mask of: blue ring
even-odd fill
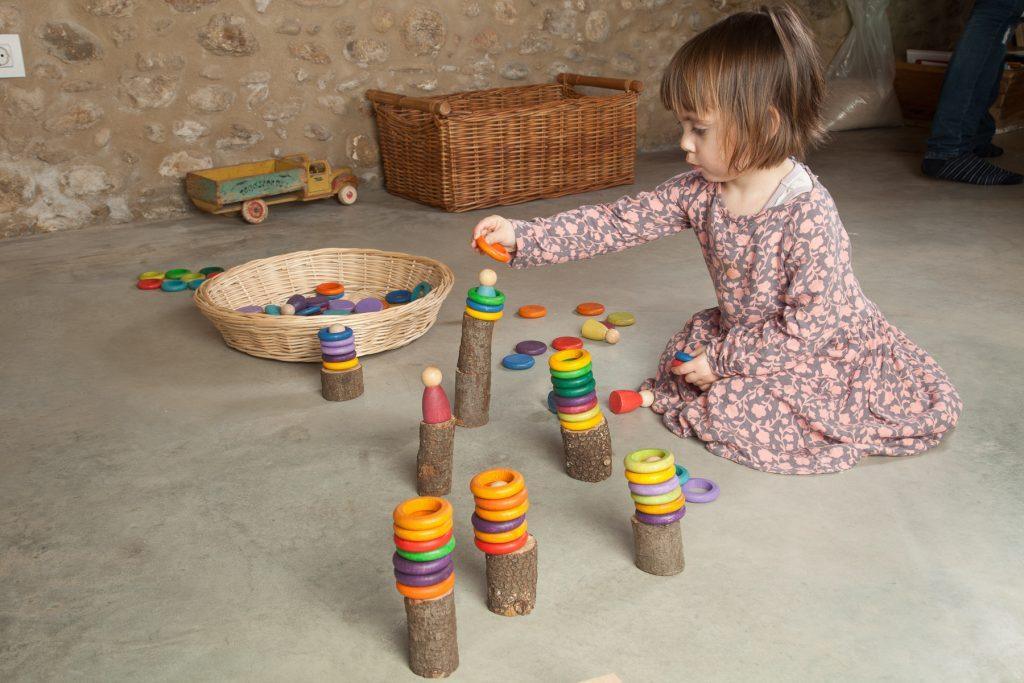
[[[343,332],[334,333],[330,332],[328,327],[324,327],[319,330],[317,334],[318,338],[323,341],[342,341],[350,338],[353,336],[353,332],[351,328],[346,328]]]
[[[679,481],[680,486],[689,480],[690,476],[688,470],[684,467],[677,464],[675,468],[676,475]]]
[[[533,367],[535,363],[534,357],[526,354],[509,354],[502,359],[502,365],[506,368],[512,370],[524,370]]]
[[[471,299],[467,298],[466,303],[468,307],[478,311],[493,313],[502,311],[504,307],[503,305],[489,305],[481,304]]]
[[[412,291],[413,299],[417,299],[426,296],[432,289],[432,285],[428,282],[422,280]]]
[[[557,415],[558,410],[556,405],[554,401],[555,396],[553,391],[550,391],[547,397],[547,405],[549,412]]]
[[[343,293],[332,295],[327,295],[328,300],[332,300],[344,298],[345,294],[345,292],[341,292]]]
[[[164,291],[171,292],[182,291],[188,288],[188,284],[184,281],[171,279],[164,279],[161,283],[161,289]]]
[[[682,351],[675,352],[675,359],[685,362],[693,361],[693,356],[689,355],[689,354]]]
[[[408,290],[395,290],[386,294],[385,301],[390,304],[405,304],[411,302],[414,295]]]

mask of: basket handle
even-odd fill
[[[451,112],[451,107],[448,102],[423,98],[409,97],[376,90],[369,90],[365,93],[367,98],[376,103],[393,105],[399,107],[409,108],[441,116],[448,116]]]
[[[590,76],[568,73],[559,73],[556,77],[557,82],[565,85],[572,86],[579,85],[636,92],[638,93],[642,91],[643,85],[641,81],[635,80]]]

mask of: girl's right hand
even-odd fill
[[[475,241],[480,237],[484,237],[486,242],[491,244],[498,243],[505,247],[510,252],[516,249],[516,237],[514,228],[509,220],[497,215],[492,215],[480,220],[473,230],[471,244],[474,249],[479,251]]]

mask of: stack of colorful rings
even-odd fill
[[[353,331],[349,328],[343,325],[336,324],[329,327],[321,328],[318,332],[322,353],[322,365],[324,369],[334,371],[350,370],[358,366],[359,362],[356,353]]]
[[[419,497],[407,500],[397,506],[393,512],[395,552],[393,562],[397,590],[405,597],[418,600],[428,600],[438,598],[446,594],[454,587],[455,578],[452,554],[456,542],[453,533],[452,505],[440,497]]]
[[[524,546],[528,537],[528,528],[525,516],[529,506],[528,494],[523,477],[518,471],[502,468],[496,468],[479,473],[471,480],[470,487],[474,496],[476,507],[472,519],[475,537],[474,542],[481,551],[491,555],[509,554],[518,550]]]
[[[682,518],[686,512],[686,499],[682,491],[673,453],[659,449],[643,449],[631,453],[624,458],[625,474],[636,510],[635,515],[638,521],[648,524],[657,525],[669,524]]]
[[[496,289],[491,285],[482,284],[468,290],[465,312],[472,317],[486,321],[496,321],[502,317],[506,297],[501,291]]]
[[[600,425],[605,420],[597,400],[596,383],[592,373],[591,357],[588,351],[581,349],[566,349],[552,354],[549,359],[549,364],[553,389],[553,401],[557,410],[557,416],[563,428],[572,431],[584,431]]]

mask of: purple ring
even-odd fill
[[[679,509],[667,514],[659,515],[655,515],[644,513],[637,511],[634,514],[638,521],[646,524],[657,525],[666,525],[679,520],[686,515],[686,507],[685,505]]]
[[[632,482],[628,482],[629,490],[636,495],[647,496],[659,495],[671,492],[679,486],[679,481],[677,477],[673,477],[663,482],[655,484],[639,484]]]
[[[484,533],[502,533],[513,530],[522,524],[525,520],[525,514],[514,519],[502,522],[495,522],[482,519],[474,512],[471,518],[472,526],[477,530]]]
[[[574,406],[583,405],[595,399],[596,397],[596,390],[578,397],[562,397],[555,394],[554,399],[555,406]]]
[[[329,345],[321,344],[321,352],[328,355],[340,355],[355,352],[355,347],[354,342],[346,345]]]
[[[704,478],[696,477],[690,479],[682,485],[682,488],[687,502],[700,503],[706,503],[714,501],[719,496],[720,488],[715,482]]]
[[[322,348],[334,349],[339,350],[344,350],[350,347],[354,347],[355,342],[354,340],[354,336],[350,336],[349,338],[338,341],[329,341],[321,340],[320,343]]]
[[[453,563],[449,563],[450,564],[436,572],[428,574],[409,574],[398,570],[394,570],[395,577],[398,582],[411,587],[424,586],[430,586],[441,582],[449,577],[455,569]]]
[[[340,355],[336,355],[322,354],[322,360],[326,362],[336,363],[337,362],[345,362],[356,358],[356,354],[353,350],[353,352],[346,354]]]
[[[424,562],[418,562],[410,560],[401,556],[396,551],[392,559],[394,568],[399,571],[406,574],[427,574],[434,573],[441,570],[445,566],[453,563],[453,558],[451,553],[435,560]]]

